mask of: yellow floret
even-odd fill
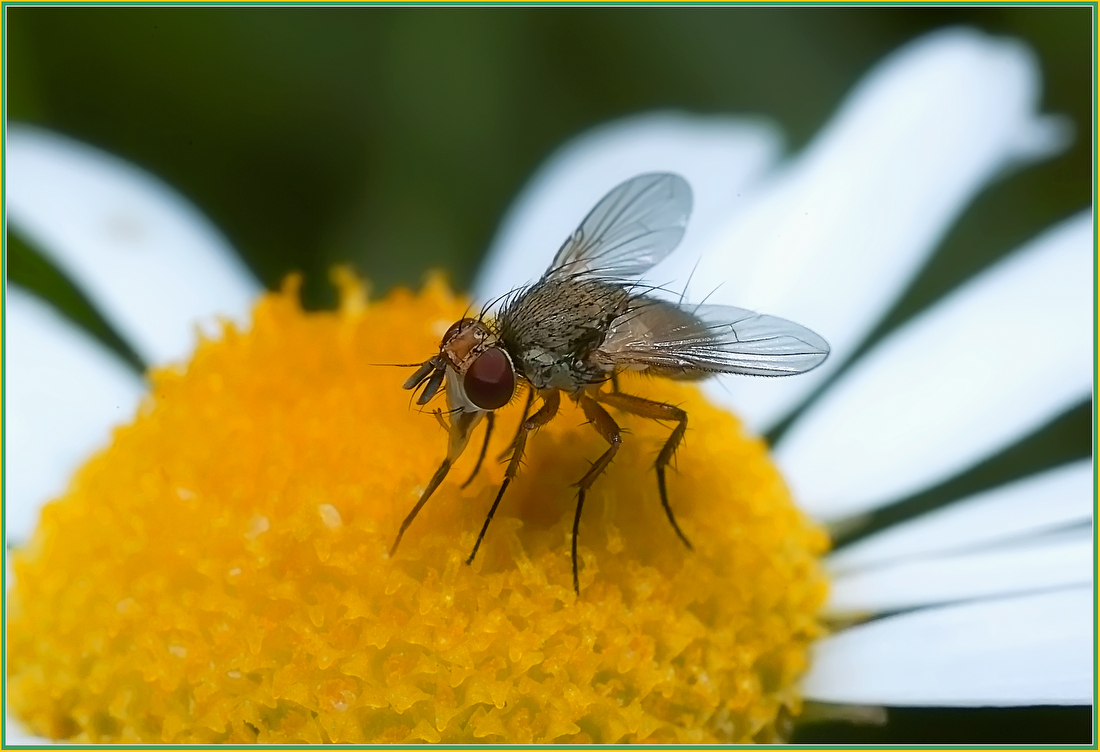
[[[106,742],[697,742],[778,740],[801,707],[796,682],[806,667],[808,644],[823,632],[818,618],[828,587],[818,561],[828,539],[797,511],[761,440],[744,435],[734,417],[709,405],[695,388],[661,380],[625,379],[623,390],[678,404],[690,414],[689,432],[668,481],[671,505],[696,551],[688,552],[668,523],[659,499],[652,461],[672,427],[615,412],[626,433],[620,453],[589,494],[580,528],[580,597],[573,592],[570,546],[576,482],[607,445],[567,399],[559,416],[529,440],[525,467],[505,496],[472,567],[464,563],[503,477],[496,461],[518,425],[521,400],[498,412],[497,429],[483,472],[467,489],[458,488],[474,465],[482,428],[456,468],[414,521],[393,559],[386,555],[397,530],[444,455],[447,435],[429,412],[417,409],[401,386],[410,371],[372,364],[421,362],[436,351],[441,333],[467,309],[436,279],[418,295],[400,291],[369,305],[360,287],[345,275],[339,312],[303,313],[294,284],[259,301],[249,333],[227,327],[219,340],[203,342],[186,368],[157,370],[140,414],[78,472],[65,495],[44,509],[38,531],[14,559],[16,583],[8,598],[8,697],[11,708],[34,732],[54,738]]]

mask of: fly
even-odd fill
[[[523,418],[512,444],[504,479],[466,562],[471,564],[506,490],[517,474],[529,435],[555,418],[563,393],[577,404],[609,446],[579,482],[572,532],[573,586],[579,596],[577,538],[583,505],[590,487],[611,463],[621,444],[621,429],[606,408],[676,424],[657,457],[655,469],[661,502],[674,532],[690,550],[692,545],[678,524],[668,500],[665,472],[685,434],[689,415],[677,406],[618,391],[616,377],[621,371],[639,371],[676,380],[696,381],[721,372],[774,377],[804,373],[823,363],[830,350],[825,340],[805,327],[785,320],[730,306],[672,303],[650,295],[652,289],[633,282],[673,251],[683,237],[692,207],[692,190],[679,174],[642,174],[615,187],[591,211],[561,247],[540,280],[507,296],[495,320],[464,318],[452,324],[443,337],[438,352],[420,365],[402,386],[407,389],[423,388],[416,402],[423,406],[444,388],[448,405],[449,437],[446,457],[401,525],[391,550],[392,556],[407,529],[465,449],[477,425],[485,418],[487,425],[481,452],[468,484],[479,471],[492,432],[494,412],[510,402],[521,384],[529,391]],[[536,396],[541,406],[530,414]],[[611,380],[612,390],[601,388]]]

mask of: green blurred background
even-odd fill
[[[273,287],[291,269],[306,272],[306,304],[319,307],[333,302],[326,271],[335,262],[350,262],[382,291],[396,284],[417,285],[429,268],[445,268],[459,287],[469,284],[500,216],[537,165],[568,137],[611,118],[656,108],[767,115],[785,129],[792,152],[807,142],[862,73],[898,45],[934,28],[962,24],[1026,39],[1040,56],[1044,76],[1044,109],[1071,117],[1078,137],[1068,153],[991,186],[951,232],[943,247],[875,337],[1050,224],[1087,205],[1091,198],[1092,10],[1089,6],[1050,8],[507,8],[44,8],[6,7],[7,117],[46,126],[117,153],[159,175],[194,201],[220,227],[265,284]],[[1089,742],[1093,729],[1091,709],[897,710],[886,727],[810,726],[799,731],[799,742],[1022,743]],[[986,483],[1091,451],[1091,408],[1085,404],[1041,433],[934,495],[884,513],[883,522]],[[7,238],[7,279],[35,289],[140,368],[140,363],[68,281],[18,238]]]

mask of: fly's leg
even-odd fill
[[[661,501],[672,527],[688,549],[693,550],[692,545],[677,523],[669,502],[666,487],[665,470],[682,440],[686,431],[688,416],[684,410],[672,405],[622,393],[600,393],[595,396],[601,402],[632,414],[657,420],[670,420],[678,423],[661,450],[656,461],[656,470]]]
[[[485,437],[478,457],[470,477],[459,487],[464,489],[472,483],[479,471],[486,455],[494,425],[495,416],[493,412],[488,412],[486,418],[486,427]]]
[[[530,412],[535,396],[535,391],[533,387],[528,388],[528,394],[520,421],[515,436],[506,449],[499,455],[497,459],[502,461],[513,453],[517,441]]]
[[[560,393],[556,390],[548,390],[542,393],[543,405],[536,413],[523,421],[514,441],[513,453],[506,470],[504,480],[482,526],[474,546],[466,562],[469,566],[474,559],[486,532],[505,491],[518,472],[528,434],[549,422],[557,413],[560,403]]]
[[[578,540],[579,524],[586,493],[598,476],[604,472],[616,454],[621,444],[621,435],[619,427],[605,409],[598,404],[593,398],[582,393],[576,398],[585,415],[596,430],[611,446],[600,456],[578,483],[578,497],[572,533],[572,561],[574,590],[579,596],[578,553]]]
[[[494,424],[495,414],[490,411],[487,416],[487,428],[483,445],[472,473],[460,488],[466,488],[476,477],[486,456]],[[517,436],[528,416],[535,396],[534,389],[529,389],[520,423],[517,429]],[[513,438],[513,440],[497,459],[502,460],[508,456],[514,447],[517,438]]]
[[[459,412],[452,415],[449,431],[448,453],[413,508],[403,521],[388,555],[393,556],[403,536],[423,506],[446,477],[453,464],[464,450],[476,425],[487,412]],[[442,420],[441,414],[436,417]]]
[[[405,532],[426,502],[446,477],[452,465],[451,457],[447,457],[443,461],[414,507],[402,522],[398,533],[389,553],[390,557],[393,556]]]

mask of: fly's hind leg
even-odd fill
[[[689,550],[693,550],[691,543],[679,527],[668,500],[665,472],[685,434],[688,416],[685,411],[673,405],[619,392],[599,393],[595,396],[601,402],[632,414],[657,420],[675,420],[677,424],[658,455],[656,462],[656,470],[661,501],[670,523],[678,536]]]
[[[544,402],[541,408],[533,415],[522,422],[516,436],[513,447],[513,453],[505,473],[505,478],[489,511],[472,550],[466,561],[468,565],[472,563],[505,491],[518,472],[528,433],[546,424],[556,415],[560,402],[560,393],[556,390],[548,390],[542,394]]]
[[[604,472],[616,454],[621,444],[621,434],[620,429],[611,416],[591,396],[581,393],[576,399],[591,424],[611,446],[595,461],[589,470],[578,483],[578,491],[577,504],[572,532],[572,559],[573,581],[575,591],[579,596],[578,553],[578,542],[579,524],[586,493],[598,476]]]

